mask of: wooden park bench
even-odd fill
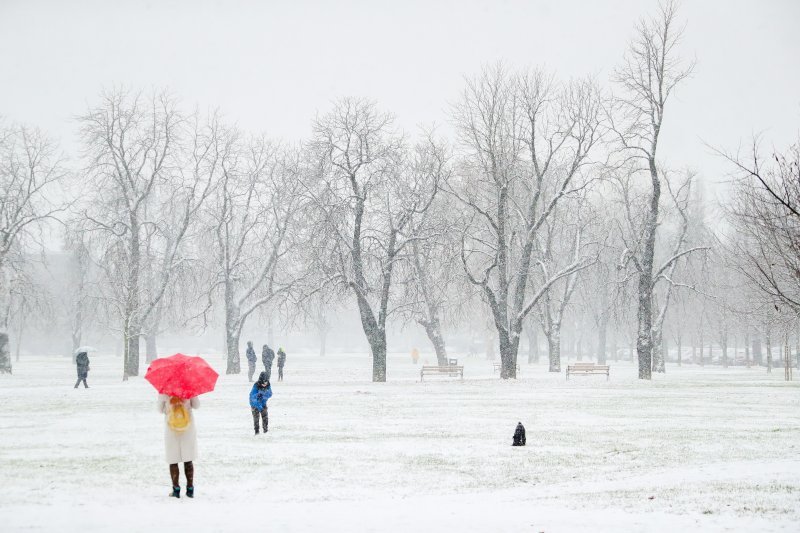
[[[569,380],[570,374],[581,375],[600,375],[605,374],[608,381],[610,372],[610,365],[597,365],[593,363],[576,363],[567,366],[566,375],[566,379]]]
[[[420,381],[423,381],[425,375],[436,375],[459,376],[463,382],[463,366],[457,365],[448,365],[446,366],[422,366],[420,372]]]
[[[498,372],[502,367],[502,363],[498,363],[496,362],[494,363],[493,364],[493,372]],[[520,367],[518,363],[516,366],[516,370],[517,374],[520,374]]]

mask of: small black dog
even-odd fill
[[[514,433],[513,438],[513,442],[512,446],[526,446],[526,432],[524,427],[521,422],[519,422]]]

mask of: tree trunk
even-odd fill
[[[677,364],[678,366],[682,366],[682,339],[680,335],[678,335],[677,340]]]
[[[800,346],[795,347],[795,366],[799,371],[800,369]]]
[[[526,333],[528,340],[528,363],[538,363],[539,359],[539,354],[538,339],[536,327],[532,320],[527,320],[525,327]]]
[[[441,331],[441,327],[438,319],[435,318],[430,321],[419,321],[425,330],[428,337],[435,351],[437,358],[437,364],[440,366],[448,366],[448,357],[444,340]]]
[[[155,332],[151,332],[145,335],[146,355],[146,362],[150,363],[151,362],[158,358],[157,343],[157,337]]]
[[[549,372],[561,372],[561,348],[560,327],[555,325],[554,325],[547,336],[548,344]]]
[[[607,361],[607,355],[606,351],[607,343],[607,326],[608,320],[604,312],[598,324],[598,336],[596,356],[597,363],[601,365],[605,365]]]
[[[728,366],[727,339],[723,339],[721,344],[722,356],[722,364],[723,368],[727,368]]]
[[[763,361],[761,346],[761,341],[760,337],[756,336],[752,341],[752,356],[753,364],[760,367]]]
[[[617,363],[619,358],[618,354],[618,350],[617,339],[616,327],[615,330],[612,330],[612,353],[613,361]]]
[[[773,361],[772,358],[772,351],[770,334],[767,333],[765,341],[766,342],[767,362],[767,372],[771,374]]]
[[[239,345],[240,337],[238,330],[239,329],[226,327],[226,339],[227,357],[226,374],[239,374],[241,370],[240,365]]]
[[[744,340],[745,346],[745,359],[746,367],[749,368],[751,367],[750,348],[750,341],[751,343],[749,331],[746,331]]]
[[[131,213],[129,233],[131,238],[129,254],[130,271],[127,282],[127,295],[124,312],[124,340],[125,344],[123,381],[132,376],[138,376],[139,370],[139,343],[142,325],[140,321],[140,266],[141,261],[140,246],[140,227],[139,222],[135,215]]]
[[[653,371],[663,375],[667,370],[666,363],[668,351],[667,341],[664,337],[664,331],[659,324],[658,330],[654,333],[653,342]]]
[[[139,370],[140,346],[140,336],[138,332],[138,327],[134,326],[127,329],[124,333],[125,346],[124,357],[124,373],[123,380],[133,376],[138,376]]]
[[[387,344],[385,331],[379,330],[371,334],[366,332],[369,344],[371,349],[373,361],[373,371],[372,382],[386,382],[386,364]]]
[[[80,326],[80,311],[77,311],[76,316],[76,321],[73,327],[71,334],[72,346],[72,353],[74,357],[76,350],[81,346],[82,336],[82,329]]]
[[[662,336],[664,331],[658,326],[652,333],[651,338],[651,359],[653,367],[652,370],[658,373],[665,373],[665,357],[663,344],[664,344]]]
[[[9,351],[9,335],[5,332],[0,332],[0,373],[5,373],[12,374],[12,366],[11,359]]]
[[[501,363],[501,371],[500,375],[501,379],[516,378],[516,366],[518,343],[514,343],[506,331],[500,331],[498,332]]]
[[[19,317],[17,331],[17,339],[15,349],[15,361],[19,363],[20,357],[20,353],[23,340],[23,336],[25,323],[26,319],[25,315],[21,313],[21,316]]]
[[[701,332],[700,336],[699,341],[700,367],[704,366],[705,362],[704,357],[704,347],[703,336]]]
[[[796,364],[796,368],[800,370],[800,334],[799,334],[795,336],[795,340],[796,344],[795,350],[796,358],[795,356]]]
[[[225,311],[225,339],[227,355],[226,368],[226,374],[239,374],[241,370],[240,366],[239,343],[243,324],[241,323],[240,310],[235,298],[235,287],[231,281],[226,280],[224,287]]]

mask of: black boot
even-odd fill
[[[179,498],[180,498],[180,487],[178,486],[174,486],[171,495],[170,493],[170,497]]]
[[[193,486],[187,486],[186,491],[186,496],[190,498],[193,498],[194,494],[194,490]]]

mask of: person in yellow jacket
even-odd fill
[[[411,351],[411,356],[413,364],[418,364],[419,356],[419,351],[415,346]]]

